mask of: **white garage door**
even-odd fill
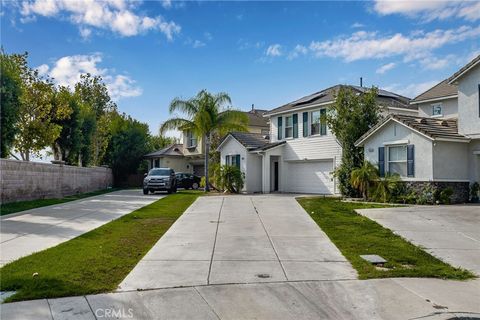
[[[284,184],[286,191],[290,192],[307,193],[332,194],[334,193],[334,184],[331,172],[333,171],[333,160],[331,161],[305,162],[298,163],[292,162],[287,164],[287,168],[286,180]]]

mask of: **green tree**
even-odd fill
[[[340,190],[345,196],[357,196],[356,190],[350,183],[351,174],[353,169],[362,165],[363,159],[363,149],[355,147],[355,142],[366,132],[380,120],[381,116],[381,108],[376,101],[378,90],[374,87],[364,93],[359,94],[350,88],[342,86],[336,93],[335,98],[335,102],[325,117],[329,127],[342,147],[342,162],[340,166],[336,171],[336,176],[339,180]]]
[[[102,164],[109,141],[110,136],[108,131],[109,123],[111,119],[111,112],[116,112],[117,108],[116,104],[110,98],[107,87],[100,76],[93,76],[90,74],[84,74],[75,86],[75,92],[78,96],[82,104],[83,104],[93,112],[95,121],[90,147],[91,156],[86,157],[89,159],[88,163],[97,166]],[[89,121],[93,120],[89,116]],[[82,159],[86,159],[85,155]]]
[[[69,89],[65,87],[60,87],[56,93],[54,100],[54,104],[64,105],[65,103],[71,109],[71,113],[69,117],[54,122],[62,127],[60,134],[53,144],[52,148],[55,160],[62,160],[71,165],[75,165],[79,163],[79,157],[84,139],[82,132],[82,128],[83,122],[81,116],[81,107],[80,100],[76,94],[69,91]]]
[[[72,112],[67,103],[54,103],[55,91],[56,90],[50,79],[44,79],[39,76],[37,70],[32,70],[26,65],[22,65],[21,69],[22,87],[22,93],[20,97],[19,112],[19,120],[16,125],[17,131],[15,138],[14,146],[15,150],[19,152],[24,161],[29,161],[32,154],[38,155],[41,150],[48,146],[51,146],[61,133],[61,126],[54,122],[68,118]]]
[[[170,103],[169,113],[180,112],[184,114],[185,118],[179,117],[175,117],[168,120],[162,124],[160,131],[162,133],[168,130],[175,129],[183,131],[190,131],[202,140],[204,148],[205,178],[207,182],[205,188],[206,193],[210,190],[209,185],[209,155],[211,138],[213,133],[218,132],[220,135],[230,131],[246,131],[248,124],[248,117],[242,112],[228,108],[224,110],[226,106],[231,104],[231,98],[225,93],[212,94],[203,89],[194,97],[187,100],[176,98]]]
[[[401,181],[400,175],[396,173],[391,173],[387,172],[384,177],[379,178],[375,183],[375,189],[372,197],[378,201],[386,202],[390,200],[393,192],[397,186]]]
[[[149,137],[148,144],[148,148],[147,152],[151,152],[159,150],[178,142],[176,139],[171,137],[166,137],[160,134],[158,135],[150,135]]]
[[[136,173],[142,160],[144,155],[148,152],[148,145],[150,136],[149,133],[148,125],[140,122],[124,114],[120,115],[112,112],[110,127],[110,131],[111,137],[107,148],[106,157],[106,163],[111,166],[114,175],[115,183],[118,184],[124,181],[126,177],[130,174]]]
[[[0,139],[0,158],[6,158],[10,155],[10,151],[13,145],[16,132],[17,132],[16,125],[19,117],[20,101],[20,97],[22,92],[21,67],[27,65],[27,54],[17,55],[16,54],[8,55],[2,50],[0,52],[0,101],[1,105],[0,112],[0,128],[1,132]]]
[[[364,161],[361,167],[352,170],[351,175],[350,182],[352,186],[360,191],[364,199],[368,198],[369,191],[371,187],[379,177],[377,168],[368,161]]]

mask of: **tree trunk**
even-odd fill
[[[210,191],[209,182],[209,162],[210,136],[209,138],[210,134],[208,133],[204,135],[205,145],[205,151],[204,149],[205,155],[204,163],[205,173],[205,192],[209,192]]]

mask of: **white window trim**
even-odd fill
[[[442,117],[443,115],[443,103],[439,102],[441,103],[437,103],[431,104],[432,112],[431,118],[432,117]],[[435,107],[440,107],[440,113],[438,114],[434,114]]]
[[[327,136],[328,134],[328,125],[325,123],[326,128],[325,133],[323,136],[321,133],[321,125],[322,127],[321,115],[322,111],[320,110],[326,110],[326,108],[319,108],[321,109],[316,109],[309,112],[309,124],[308,128],[309,132],[308,136],[314,137],[318,137]],[[319,131],[320,132],[316,134],[312,134],[313,115],[314,112],[318,112],[317,111],[320,113]]]
[[[294,131],[293,133],[294,129],[293,118],[293,114],[289,114],[284,116],[284,120],[283,120],[285,124],[284,127],[284,140],[293,139]],[[292,120],[292,124],[291,126],[287,126],[287,119],[289,116]],[[292,135],[288,137],[287,136],[287,128],[291,128]]]
[[[198,140],[193,133],[194,132],[189,131],[188,130],[186,134],[187,142],[187,148],[196,148],[198,144]],[[193,140],[195,140],[195,144],[194,145],[190,142]]]

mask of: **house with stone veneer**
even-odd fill
[[[480,57],[479,55],[453,75],[413,99],[410,103],[418,107],[418,116],[396,115],[391,115],[370,130],[355,143],[364,148],[365,159],[377,165],[382,176],[387,172],[397,173],[413,188],[419,191],[428,184],[441,189],[449,187],[454,190],[453,201],[458,202],[464,202],[468,200],[469,184],[480,180]]]
[[[340,193],[337,183],[333,176],[333,172],[340,163],[342,152],[341,147],[322,116],[335,101],[335,94],[342,87],[348,87],[359,95],[369,90],[365,87],[337,85],[301,98],[269,111],[263,115],[269,119],[270,128],[269,137],[252,133],[244,133],[232,132],[225,137],[217,149],[220,153],[221,164],[237,165],[245,175],[245,186],[243,191],[251,193],[258,192],[282,192],[332,194]],[[418,115],[417,105],[409,104],[410,99],[388,91],[379,89],[377,101],[386,114]]]

